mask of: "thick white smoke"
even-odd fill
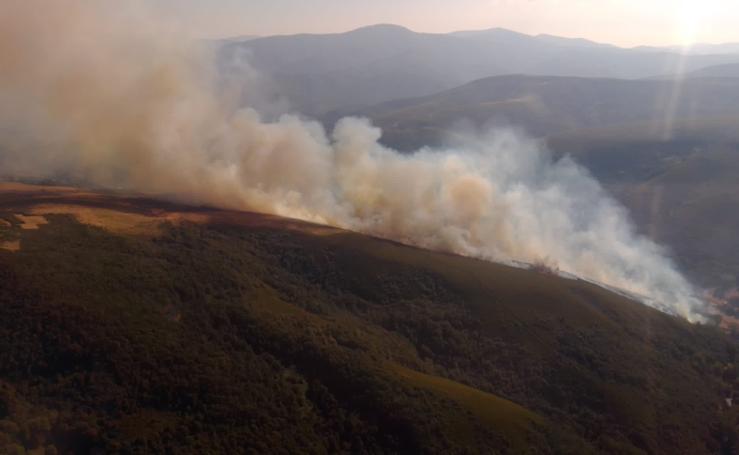
[[[566,271],[644,296],[648,303],[695,321],[700,319],[701,304],[688,282],[678,273],[659,247],[633,231],[626,214],[585,171],[566,158],[555,162],[539,144],[509,130],[491,132],[462,150],[422,150],[407,156],[379,145],[380,131],[361,119],[350,118],[340,121],[329,138],[320,125],[289,114],[267,123],[255,110],[239,107],[242,97],[217,87],[211,56],[174,32],[160,33],[150,17],[116,2],[59,1],[3,0],[0,11],[0,173],[41,177],[67,175],[108,186],[169,195],[194,202],[279,214],[330,224],[426,247],[499,261],[546,262]]]

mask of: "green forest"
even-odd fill
[[[165,224],[157,236],[123,235],[85,224],[68,215],[47,215],[48,224],[22,232],[12,212],[0,212],[2,238],[21,238],[20,251],[0,250],[0,453],[6,454],[413,453],[557,454],[562,453],[661,454],[735,453],[737,412],[727,400],[736,390],[736,343],[712,326],[692,325],[582,281],[430,251],[348,232],[314,233],[289,220],[249,225],[224,222]]]

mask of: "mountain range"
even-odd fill
[[[275,96],[283,96],[294,110],[307,115],[320,115],[336,109],[356,108],[401,98],[425,96],[489,76],[515,74],[635,79],[698,70],[705,67],[739,62],[739,57],[732,47],[717,47],[714,54],[684,53],[668,48],[639,48],[627,49],[580,39],[563,38],[546,35],[532,36],[499,28],[446,34],[418,33],[396,25],[376,25],[338,34],[275,36],[244,40],[228,40],[222,44],[219,60],[224,72],[237,75],[246,61],[275,83]]]

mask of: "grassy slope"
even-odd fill
[[[249,451],[322,452],[637,453],[713,453],[732,444],[734,412],[723,405],[723,394],[735,386],[734,345],[712,328],[692,326],[591,285],[489,263],[426,251],[342,231],[321,232],[301,223],[249,214],[212,217],[212,222],[164,225],[157,235],[115,234],[62,215],[48,215],[49,224],[32,231],[20,231],[14,214],[26,212],[39,195],[7,194],[0,198],[2,217],[15,224],[3,234],[21,238],[21,251],[0,251],[0,434],[0,446],[9,451],[53,445],[61,451],[82,453],[92,448],[125,453],[216,453]],[[136,199],[74,199],[74,203],[140,212],[148,215],[174,206]]]
[[[449,398],[468,410],[488,426],[498,430],[511,440],[516,450],[524,450],[527,444],[527,434],[533,424],[546,424],[544,420],[538,415],[510,401],[451,380],[437,376],[429,375],[395,364],[388,364],[388,368],[409,384]],[[466,430],[461,428],[457,431],[463,432]]]

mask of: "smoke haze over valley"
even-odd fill
[[[42,179],[63,177],[100,186],[161,195],[188,202],[259,211],[323,223],[429,248],[498,261],[519,261],[544,264],[636,294],[647,303],[698,322],[703,308],[692,286],[676,270],[663,249],[635,232],[624,209],[606,194],[590,175],[567,157],[555,161],[542,144],[510,129],[479,132],[463,147],[419,150],[406,156],[379,144],[381,132],[364,119],[342,118],[328,135],[317,122],[294,115],[283,115],[270,122],[249,106],[250,98],[259,99],[260,94],[217,76],[210,51],[181,38],[175,31],[159,32],[145,12],[135,8],[120,16],[105,7],[71,0],[44,6],[48,14],[42,20],[36,13],[36,2],[10,0],[4,4],[0,34],[3,73],[0,77],[0,126],[4,132],[0,168],[6,176]]]

